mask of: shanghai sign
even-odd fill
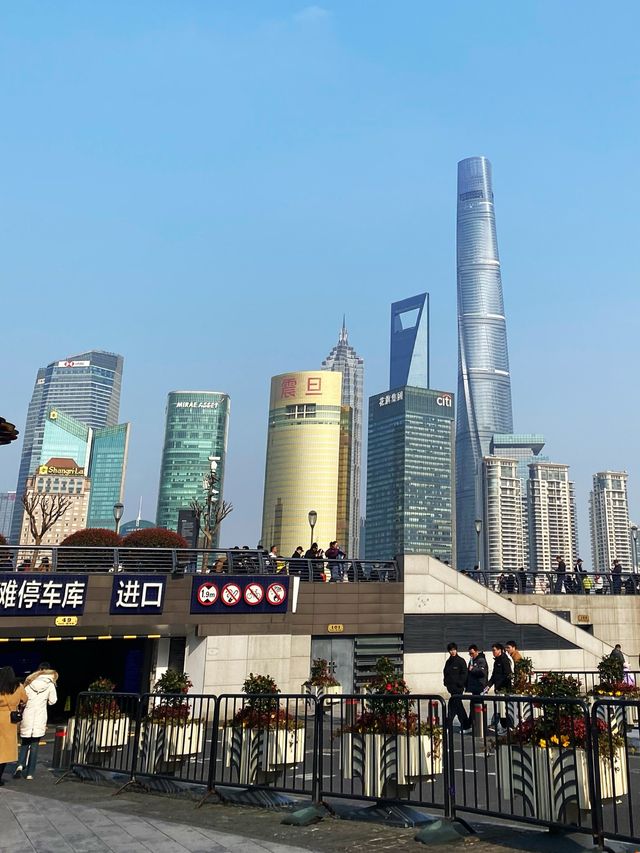
[[[192,579],[191,605],[190,612],[199,614],[242,613],[286,613],[288,609],[289,589],[289,578],[274,576],[222,576],[198,576]]]

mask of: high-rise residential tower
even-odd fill
[[[339,529],[346,529],[346,505],[343,499],[349,470],[341,450],[341,440],[345,424],[342,402],[342,376],[339,372],[303,371],[274,376],[271,381],[261,542],[266,549],[274,544],[285,557],[290,557],[299,545],[306,549],[311,545],[311,536],[325,551],[330,541],[340,538]],[[314,527],[310,527],[309,514],[312,510],[318,514]]]
[[[476,537],[474,522],[481,512],[481,459],[489,454],[492,435],[513,432],[510,378],[505,316],[495,222],[491,164],[485,157],[473,157],[462,160],[458,165],[457,235],[458,361],[458,407],[456,427],[456,446],[457,566],[462,569],[468,568],[475,563]]]
[[[217,466],[219,498],[223,495],[224,480],[230,407],[230,400],[228,394],[211,391],[173,391],[168,394],[165,435],[161,466],[157,513],[157,526],[177,530],[179,510],[189,510],[191,501],[196,498],[202,501],[205,495],[203,483],[211,469],[210,457],[217,461]]]
[[[490,572],[503,571],[513,572],[526,567],[524,546],[527,527],[525,511],[526,505],[522,496],[522,482],[519,475],[517,459],[495,456],[483,458],[483,512],[484,526],[480,533],[484,533],[483,537],[478,536],[477,550],[484,549],[484,554],[476,554],[476,562],[485,570]]]
[[[570,571],[578,555],[577,524],[574,485],[569,479],[569,465],[546,462],[537,462],[529,465],[529,479],[527,483],[527,493],[529,524],[529,569],[533,572],[554,570],[556,556],[561,556]]]
[[[391,304],[390,353],[390,388],[396,388],[407,386],[429,388],[429,294],[423,293]]]
[[[59,361],[55,361],[39,369],[27,415],[16,491],[19,502],[26,487],[27,478],[34,475],[41,461],[42,445],[47,414],[51,408],[56,408],[90,427],[98,429],[116,425],[118,421],[123,365],[123,356],[97,350],[84,352]],[[22,519],[22,512],[15,512],[12,523],[11,540],[15,543],[19,542]]]
[[[627,491],[627,472],[604,471],[593,475],[593,489],[590,495],[590,518],[592,557],[592,570],[596,572],[610,572],[614,558],[619,560],[624,570],[633,571],[632,545],[630,533],[631,528],[630,524]]]
[[[348,503],[347,515],[348,519],[347,529],[343,544],[348,555],[355,558],[360,557],[361,493],[361,470],[363,409],[364,361],[349,344],[345,319],[343,323],[337,344],[322,363],[322,369],[342,373],[342,407],[352,411],[343,411],[343,419],[350,419],[350,429],[343,429],[343,442],[342,455],[348,457],[346,461],[349,473],[346,499]],[[336,535],[342,536],[339,530]]]

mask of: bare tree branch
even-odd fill
[[[29,495],[26,491],[22,497],[22,503],[29,520],[29,526],[35,545],[40,545],[45,535],[66,512],[72,502],[70,497],[62,494],[49,494],[34,491]]]

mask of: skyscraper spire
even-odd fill
[[[346,316],[347,315],[343,314],[343,318],[341,331],[339,337],[339,343],[348,344],[348,334],[346,326]]]

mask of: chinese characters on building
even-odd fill
[[[83,614],[87,588],[87,577],[72,575],[53,579],[47,575],[32,575],[27,578],[20,577],[16,578],[15,574],[1,574],[0,579],[0,616],[42,616],[66,614]]]
[[[398,402],[403,400],[404,393],[403,391],[399,391],[383,395],[379,397],[378,405],[381,407],[392,403]]]
[[[122,575],[113,579],[110,614],[115,615],[138,614],[145,615],[162,614],[166,582],[166,576],[160,575],[146,576]]]
[[[295,398],[298,393],[298,379],[294,376],[287,376],[282,379],[281,386],[281,390],[280,399]],[[313,376],[306,379],[305,396],[320,396],[322,393],[322,376]]]

